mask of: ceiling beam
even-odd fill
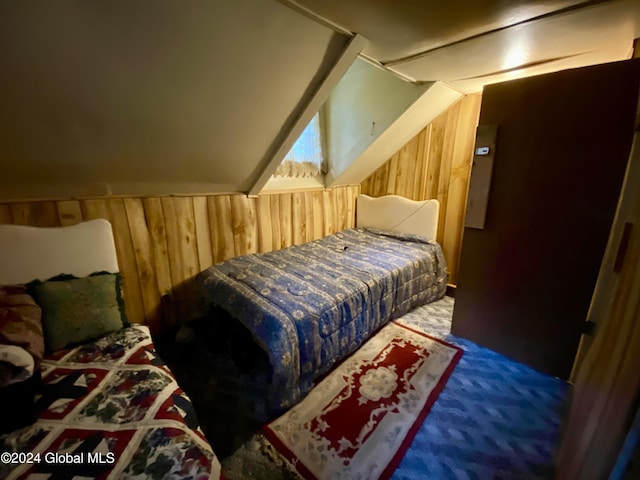
[[[305,102],[301,104],[297,118],[291,129],[281,134],[277,143],[278,147],[253,185],[248,192],[248,196],[254,196],[260,193],[287,153],[292,147],[305,128],[327,99],[334,88],[363,49],[366,43],[366,39],[360,35],[355,35],[349,42],[313,95]]]

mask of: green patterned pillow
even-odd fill
[[[101,272],[84,278],[62,275],[44,282],[34,282],[29,285],[30,291],[36,302],[42,308],[42,321],[46,346],[49,351],[55,351],[70,346],[76,345],[120,329],[128,324],[124,312],[120,286],[120,277],[118,273]]]

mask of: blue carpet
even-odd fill
[[[415,310],[403,317],[401,322],[461,347],[464,354],[419,431],[400,465],[393,475],[393,479],[512,479],[553,479],[553,456],[557,444],[567,392],[567,383],[557,378],[546,375],[473,343],[449,334],[454,299],[447,298]]]
[[[401,463],[394,473],[393,479],[512,480],[553,479],[553,457],[557,442],[568,386],[565,382],[541,373],[449,333],[454,303],[453,299],[446,297],[439,301],[416,309],[403,317],[400,322],[461,347],[465,352],[427,417]],[[263,422],[265,392],[268,379],[266,357],[249,372],[240,371],[225,353],[211,348],[211,335],[196,331],[195,341],[183,346],[157,339],[157,347],[178,378],[180,384],[192,398],[200,423],[222,462],[226,478],[230,480],[270,480],[293,479],[297,477],[257,431]]]

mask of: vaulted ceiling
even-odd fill
[[[453,2],[406,0],[180,0],[58,0],[50,3],[31,0],[2,0],[0,10],[0,198],[121,194],[149,194],[227,192],[258,192],[284,154],[360,52],[364,58],[401,79],[415,84],[437,81],[453,92],[479,91],[485,83],[565,68],[625,59],[631,55],[633,40],[640,36],[640,3],[636,0],[583,1],[573,0],[464,0]],[[345,177],[355,182],[367,175],[366,168]]]

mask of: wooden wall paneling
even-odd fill
[[[312,192],[308,191],[303,193],[304,197],[305,215],[305,242],[311,241],[315,239],[314,234],[314,220],[313,197]]]
[[[273,222],[271,214],[271,206],[270,195],[259,195],[256,199],[256,217],[258,233],[258,251],[263,253],[273,251],[273,231],[271,227]]]
[[[207,268],[213,264],[213,255],[211,246],[212,244],[210,233],[209,210],[208,212],[207,198],[204,196],[193,197],[193,205],[196,235],[196,243],[199,262],[199,266],[201,271]]]
[[[324,195],[322,191],[315,191],[311,193],[312,200],[313,218],[313,240],[318,239],[324,236],[324,218],[325,214],[323,206],[323,201]]]
[[[398,158],[399,154],[397,152],[388,160],[389,166],[387,174],[385,195],[388,194],[393,194],[396,190],[396,181],[398,166]]]
[[[444,112],[435,119],[431,125],[431,136],[429,144],[428,155],[429,161],[427,167],[426,198],[437,198],[440,179],[440,174],[442,162],[442,156],[448,113]]]
[[[209,197],[208,198],[210,229],[210,235],[212,242],[213,262],[217,263],[230,258],[236,255],[233,231],[233,224],[231,210],[231,203],[230,196],[226,195],[218,195]]]
[[[285,248],[293,245],[292,207],[292,196],[290,193],[287,193],[279,195],[280,217],[279,219],[280,223],[280,248]]]
[[[42,227],[56,227],[60,226],[56,204],[54,201],[37,201],[31,202],[10,203],[10,207],[13,219],[13,223],[20,225],[26,225]]]
[[[110,221],[110,215],[109,211],[107,207],[106,199],[85,199],[87,200],[82,200],[80,205],[83,219],[88,220],[102,218]]]
[[[156,331],[203,313],[194,277],[197,273],[212,264],[240,254],[272,250],[315,239],[355,225],[355,201],[361,187],[357,185],[324,190],[262,195],[252,199],[242,195],[221,195],[189,197],[103,198],[95,199],[19,202],[0,204],[0,223],[12,223],[42,226],[57,226],[97,218],[107,219],[112,224],[121,274],[127,314],[131,322],[146,322]]]
[[[305,242],[306,238],[306,215],[305,198],[303,192],[296,192],[292,194],[292,218],[293,240],[293,244],[301,244]]]
[[[442,246],[449,265],[451,282],[456,280],[462,233],[461,221],[464,217],[471,159],[466,152],[472,152],[481,99],[481,94],[466,96],[436,118],[382,165],[360,185],[362,193],[373,196],[392,194],[400,195],[416,200],[436,198],[440,201],[439,227],[436,239]]]
[[[78,200],[66,200],[57,202],[58,221],[61,226],[73,225],[83,221],[82,213],[80,203]]]
[[[0,204],[0,224],[13,224],[13,218],[9,204]]]
[[[167,247],[173,287],[172,292],[172,299],[176,306],[179,322],[189,320],[201,314],[200,307],[198,303],[199,293],[195,284],[194,277],[199,271],[199,261],[196,242],[195,222],[192,199],[188,197],[162,197],[161,202],[164,215],[167,237]]]
[[[140,288],[142,304],[144,308],[145,322],[154,331],[160,330],[163,326],[162,302],[156,273],[153,246],[146,219],[143,201],[141,198],[124,198],[124,205],[128,227],[131,237]]]
[[[448,250],[448,264],[450,275],[450,283],[456,284],[459,258],[459,253],[461,248],[470,172],[473,158],[474,136],[470,135],[477,125],[480,107],[480,95],[468,95],[460,103],[460,111],[456,127],[448,189],[446,209],[444,216],[445,220],[445,227],[443,231],[443,244]]]
[[[396,179],[396,190],[398,195],[408,198],[413,198],[413,193],[412,189],[413,185],[413,181],[417,168],[417,146],[418,136],[414,136],[411,140],[400,149],[398,156],[398,167]]]
[[[274,250],[282,248],[283,242],[283,236],[281,230],[281,226],[280,195],[268,195],[271,215],[271,223],[270,227],[272,232],[272,245]]]
[[[324,229],[324,235],[328,235],[335,232],[335,223],[334,219],[335,215],[334,206],[334,190],[326,190],[322,191],[323,195]]]
[[[125,310],[130,322],[135,323],[145,323],[145,314],[143,301],[133,243],[130,231],[123,199],[110,199],[105,201],[106,207],[108,214],[108,219],[112,225],[120,269],[123,282],[123,295],[125,303]]]
[[[257,230],[255,204],[255,198],[250,198],[245,195],[231,195],[231,208],[232,214],[234,239],[236,255],[242,255],[254,253],[258,251]]]
[[[345,188],[346,196],[346,224],[345,228],[351,228],[355,227],[355,209],[356,201],[359,190],[359,186],[349,186]]]
[[[376,197],[381,196],[385,194],[386,185],[383,185],[383,180],[387,181],[386,180],[387,176],[384,170],[388,170],[388,162],[385,162],[382,166],[377,169],[366,179],[361,183],[363,192],[368,192],[368,195]]]
[[[161,199],[157,197],[143,198],[143,204],[145,216],[145,220],[149,235],[151,255],[157,286],[158,293],[161,299],[166,295],[171,296],[173,287],[173,281],[171,277],[171,268],[169,262],[169,257],[167,235],[164,216]],[[162,314],[163,324],[171,325],[177,323],[177,315],[174,302],[162,300]]]
[[[413,176],[413,183],[411,187],[412,194],[410,198],[414,200],[421,200],[426,198],[423,193],[426,189],[427,156],[428,137],[430,136],[431,126],[429,125],[421,130],[417,136],[416,147],[415,170]]]
[[[460,101],[448,110],[447,115],[447,120],[443,142],[438,190],[437,198],[440,202],[440,220],[438,228],[438,237],[447,258],[450,259],[452,253],[449,245],[444,243],[444,236],[447,218],[446,215],[450,180],[456,136],[456,131],[460,110]]]
[[[336,231],[340,231],[346,228],[346,212],[347,204],[345,192],[346,193],[345,188],[335,188],[334,191],[334,201],[336,220]]]
[[[388,190],[387,179],[390,176],[391,162],[386,162],[382,168],[381,175],[377,182],[378,189],[379,195],[377,196],[382,196],[388,194]]]

